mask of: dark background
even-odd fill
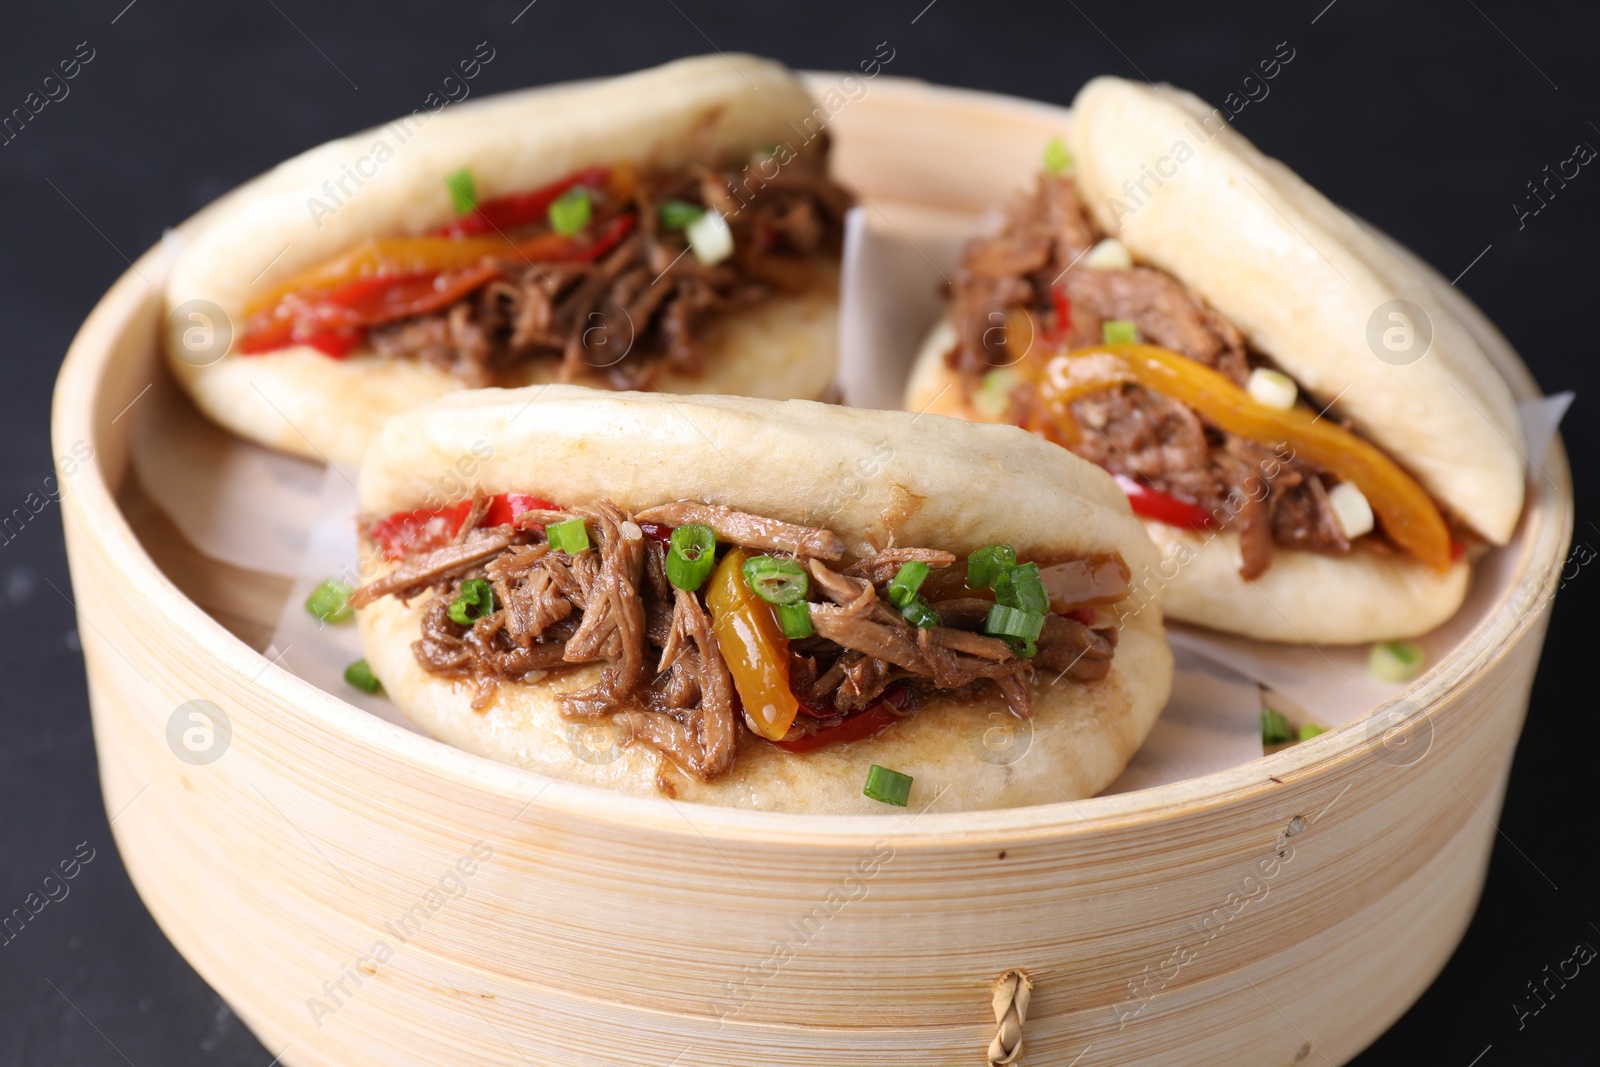
[[[0,114],[7,114],[86,41],[95,58],[0,154],[0,304],[7,341],[0,351],[0,514],[52,482],[47,408],[59,358],[95,300],[160,233],[227,189],[298,150],[412,110],[483,39],[498,51],[473,93],[628,70],[715,48],[769,53],[801,68],[850,69],[886,40],[896,51],[888,73],[1066,103],[1086,77],[1101,73],[1174,81],[1218,103],[1286,40],[1296,56],[1236,125],[1332,197],[1416,250],[1473,297],[1513,340],[1547,391],[1578,391],[1564,430],[1578,485],[1577,546],[1600,546],[1592,504],[1600,380],[1595,369],[1593,238],[1600,215],[1600,174],[1588,166],[1536,216],[1517,217],[1527,183],[1586,143],[1600,148],[1600,5],[1496,0],[1174,3],[1073,0],[1040,8],[985,0],[901,0],[871,4],[682,0],[579,4],[576,0],[345,5],[308,1],[97,0],[92,3],[8,5],[0,19]],[[59,520],[53,506],[0,547],[0,912],[8,912],[84,840],[97,852],[62,900],[0,950],[0,1065],[268,1065],[272,1058],[165,940],[133,891],[113,847],[98,785],[81,662],[67,587]],[[1482,905],[1464,943],[1436,984],[1360,1065],[1600,1064],[1600,975],[1584,971],[1521,1028],[1512,1004],[1583,941],[1600,946],[1594,862],[1595,734],[1589,613],[1600,600],[1600,570],[1573,563],[1556,607]]]

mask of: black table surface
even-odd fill
[[[0,544],[0,914],[20,904],[62,860],[92,855],[61,898],[0,949],[0,1065],[268,1065],[273,1058],[162,936],[121,868],[102,804],[53,482],[48,430],[50,388],[69,339],[100,294],[160,233],[227,189],[299,150],[412,110],[482,40],[497,51],[474,85],[476,93],[624,71],[714,49],[767,53],[801,68],[849,70],[887,41],[893,74],[1065,103],[1088,76],[1104,73],[1174,82],[1214,101],[1252,94],[1236,126],[1338,201],[1416,250],[1481,305],[1515,344],[1546,390],[1578,392],[1564,429],[1579,491],[1575,552],[1555,608],[1482,902],[1463,944],[1432,987],[1358,1064],[1569,1065],[1600,1063],[1600,976],[1582,971],[1539,1005],[1528,992],[1584,944],[1600,946],[1594,847],[1596,725],[1584,618],[1600,601],[1599,531],[1592,506],[1600,389],[1594,331],[1578,313],[1597,306],[1594,235],[1600,215],[1600,175],[1585,168],[1540,203],[1528,187],[1600,140],[1600,6],[1575,2],[1308,0],[1220,4],[1078,0],[1038,7],[971,0],[897,0],[893,3],[515,0],[353,5],[291,0],[100,0],[7,6],[0,23],[0,116],[50,100],[0,147],[0,307],[13,338],[1,352],[0,513],[43,498],[44,509]],[[1284,47],[1295,56],[1265,88],[1245,79]],[[76,78],[45,82],[76,59]]]

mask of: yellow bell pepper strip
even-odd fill
[[[1015,308],[1006,314],[1007,337],[1024,338],[1043,338],[1044,346],[1041,355],[1035,356],[1033,341],[1029,342],[1026,350],[1011,369],[1021,381],[1031,384],[1044,405],[1026,405],[1014,419],[1017,425],[1056,444],[1070,448],[1082,440],[1082,431],[1071,409],[1071,402],[1085,393],[1108,387],[1102,383],[1089,388],[1078,388],[1070,378],[1079,366],[1050,359],[1060,348],[1060,341],[1043,330],[1038,320],[1027,309]],[[1095,374],[1093,380],[1099,384],[1103,375]]]
[[[426,236],[416,237],[370,238],[340,254],[297,273],[253,299],[245,309],[246,317],[276,307],[285,297],[329,293],[361,279],[395,276],[434,275],[459,271],[479,265],[485,258],[512,254],[513,244],[504,237],[497,236],[460,238]]]
[[[1265,446],[1289,446],[1297,456],[1360,488],[1391,540],[1429,566],[1441,571],[1450,567],[1452,551],[1448,529],[1434,501],[1422,486],[1372,444],[1303,408],[1277,409],[1261,404],[1222,373],[1170,350],[1149,343],[1096,345],[1061,353],[1047,359],[1039,377],[1041,397],[1055,413],[1070,416],[1070,402],[1084,394],[1131,381],[1181,403],[1221,429]]]
[[[730,549],[708,581],[706,602],[712,616],[712,628],[749,722],[763,738],[777,742],[786,735],[796,716],[799,704],[790,687],[788,645],[769,605],[748,587],[741,571],[750,554],[742,548]]]
[[[238,347],[241,354],[250,355],[271,351],[292,344],[307,344],[334,358],[341,358],[363,342],[367,326],[434,311],[449,306],[501,275],[500,268],[488,260],[476,266],[446,274],[418,274],[361,278],[333,291],[305,297],[290,295],[273,308],[250,317]]]
[[[599,167],[582,170],[542,188],[481,202],[473,212],[424,236],[368,239],[343,253],[305,269],[256,297],[245,309],[246,316],[274,307],[288,296],[332,291],[361,279],[382,276],[446,274],[476,266],[489,256],[514,256],[517,245],[506,233],[528,224],[543,222],[550,203],[575,185],[621,185],[631,194],[637,179],[632,169]],[[574,242],[564,240],[556,247],[531,246],[523,251],[561,254],[575,249]]]
[[[365,328],[445,308],[501,275],[500,261],[551,262],[591,261],[611,250],[635,228],[637,215],[631,212],[616,216],[591,235],[568,236],[549,231],[515,243],[503,237],[417,237],[368,239],[349,251],[299,273],[264,294],[247,308],[246,326],[238,348],[242,354],[260,354],[292,344],[309,344],[336,358],[347,354],[363,340]]]

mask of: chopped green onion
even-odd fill
[[[669,582],[676,588],[691,592],[697,591],[714,569],[716,542],[714,531],[702,524],[692,523],[674,529],[670,537],[669,548],[665,561],[665,569]]]
[[[867,797],[885,803],[902,807],[907,806],[913,780],[912,776],[874,764],[870,768],[863,791]]]
[[[1043,614],[997,604],[989,610],[983,626],[983,632],[992,636],[1026,639],[1032,641],[1039,637],[1045,620]]]
[[[1133,265],[1131,254],[1120,240],[1113,238],[1107,238],[1100,241],[1083,256],[1083,263],[1086,268],[1096,270],[1129,270]]]
[[[903,605],[899,605],[900,611],[903,617],[920,629],[927,629],[940,624],[940,618],[937,612],[920,596],[914,595]]]
[[[1049,600],[1041,579],[1039,566],[1035,563],[1027,563],[1003,569],[994,584],[997,603],[1041,616],[1049,610]]]
[[[1037,643],[1035,639],[1023,638],[1003,638],[1011,649],[1014,655],[1022,659],[1031,659],[1037,654]]]
[[[800,603],[806,597],[809,587],[809,579],[805,570],[797,561],[766,556],[758,556],[746,560],[742,569],[746,583],[762,600],[775,605],[788,605]]]
[[[454,210],[457,215],[465,215],[475,211],[477,204],[477,196],[474,179],[470,169],[464,168],[446,176],[445,181],[451,197]]]
[[[1140,339],[1138,330],[1134,322],[1130,320],[1105,320],[1102,324],[1102,335],[1104,344],[1127,344],[1138,343]]]
[[[703,215],[706,209],[686,201],[673,199],[661,203],[658,210],[661,225],[668,230],[684,229]]]
[[[903,608],[915,598],[921,585],[930,572],[929,564],[919,561],[909,561],[902,564],[887,586],[890,602],[899,608]]]
[[[1043,163],[1045,168],[1050,174],[1059,176],[1073,165],[1073,156],[1066,146],[1063,138],[1059,135],[1054,137],[1048,142],[1043,155]]]
[[[1286,374],[1270,368],[1256,367],[1250,372],[1245,389],[1252,399],[1263,405],[1279,410],[1288,410],[1294,407],[1298,394],[1298,384]]]
[[[1012,371],[1005,368],[997,368],[984,375],[980,388],[972,395],[972,402],[979,412],[991,419],[1002,419],[1011,404],[1011,394],[1018,383],[1018,376]]]
[[[580,517],[547,526],[545,531],[548,542],[555,550],[564,552],[570,555],[575,555],[589,548],[590,544],[585,523]]]
[[[550,224],[557,233],[566,236],[575,235],[587,225],[592,215],[592,205],[588,188],[580,184],[572,187],[551,203],[547,213]]]
[[[1261,716],[1262,738],[1264,744],[1277,744],[1295,740],[1295,735],[1283,713],[1269,707],[1262,709]]]
[[[496,610],[495,600],[492,587],[488,581],[482,578],[472,578],[462,583],[458,595],[451,603],[448,610],[449,617],[459,625],[470,625],[478,619],[491,614]]]
[[[367,660],[363,658],[353,662],[345,670],[343,674],[344,680],[352,686],[369,694],[377,693],[381,686],[379,681],[372,672]]]
[[[792,604],[775,605],[775,613],[780,627],[785,637],[791,639],[801,639],[813,636],[814,630],[810,618],[810,607],[808,602],[803,600]]]
[[[1424,652],[1415,642],[1397,641],[1375,644],[1369,654],[1368,667],[1370,673],[1381,680],[1398,683],[1411,680],[1419,674],[1424,664]]]
[[[967,585],[971,590],[992,588],[1002,571],[1016,563],[1016,553],[1012,546],[1004,544],[984,546],[968,556]]]
[[[1352,541],[1373,531],[1375,524],[1375,519],[1370,502],[1360,488],[1351,482],[1342,482],[1327,491],[1327,498],[1335,520],[1347,539]]]
[[[321,582],[311,593],[305,602],[306,611],[326,623],[344,623],[353,617],[353,612],[348,603],[348,598],[354,591],[352,586],[338,579],[330,578]]]
[[[1299,728],[1298,735],[1298,740],[1303,742],[1327,732],[1327,728],[1311,723],[1306,723]]]
[[[731,257],[734,251],[734,239],[731,229],[721,214],[715,211],[707,211],[685,228],[686,235],[697,259],[706,266],[713,266]]]

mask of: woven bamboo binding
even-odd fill
[[[1023,1026],[1032,994],[1033,982],[1026,972],[1019,970],[1008,970],[997,979],[992,1000],[992,1007],[997,1026],[997,1031],[988,1048],[988,1067],[1004,1067],[1018,1061],[1022,1051]]]

